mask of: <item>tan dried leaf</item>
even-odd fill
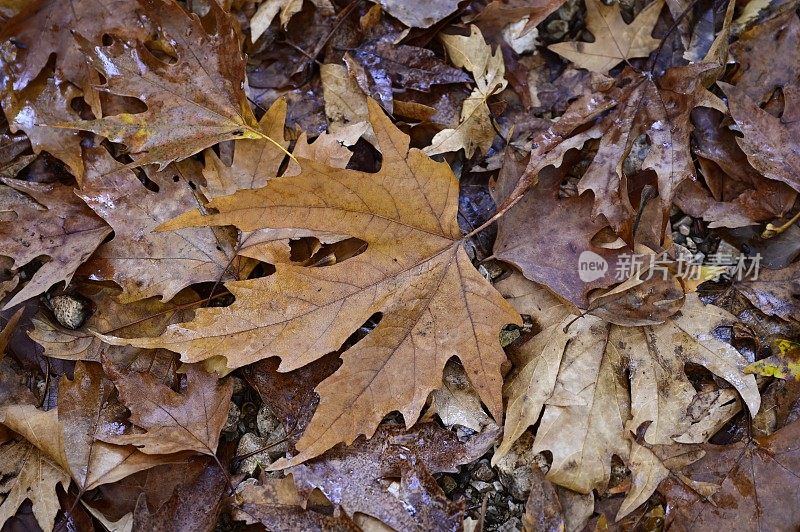
[[[135,472],[182,459],[180,455],[170,457],[145,455],[132,447],[112,445],[95,439],[105,432],[115,430],[119,423],[118,418],[122,411],[119,405],[110,405],[107,401],[113,388],[109,381],[105,380],[99,364],[79,362],[75,367],[75,378],[71,382],[64,376],[59,385],[59,410],[42,411],[31,405],[12,405],[0,408],[0,419],[4,425],[24,437],[64,470],[69,471],[80,491],[86,491],[104,484],[115,482]]]
[[[167,454],[185,451],[193,451],[214,456],[222,428],[227,418],[233,383],[228,378],[221,384],[216,375],[207,373],[195,365],[186,367],[187,380],[185,393],[178,393],[163,384],[148,373],[121,371],[109,364],[105,364],[106,371],[119,391],[120,399],[131,412],[131,423],[147,431],[143,433],[107,434],[99,436],[103,441],[123,445],[133,445],[146,454]]]
[[[429,155],[439,154],[464,149],[467,157],[471,157],[475,150],[479,149],[485,154],[491,146],[495,136],[495,130],[491,121],[491,114],[487,102],[489,97],[502,91],[508,85],[505,76],[505,67],[501,50],[497,48],[493,53],[491,45],[487,44],[478,27],[473,25],[469,36],[442,34],[441,39],[453,64],[470,72],[475,80],[476,86],[468,98],[464,101],[459,125],[453,129],[446,129],[436,134],[428,147],[424,151]]]
[[[506,357],[499,344],[499,330],[508,323],[519,323],[519,317],[474,268],[462,246],[462,237],[456,220],[458,184],[447,164],[434,162],[418,150],[409,148],[409,138],[395,127],[374,102],[370,103],[371,122],[383,148],[382,170],[374,174],[331,168],[313,161],[304,161],[300,176],[273,178],[264,188],[217,199],[208,205],[219,213],[205,217],[198,211],[189,213],[161,228],[234,224],[246,232],[261,229],[303,229],[318,234],[345,234],[368,243],[365,252],[331,266],[311,267],[294,264],[277,264],[275,274],[260,279],[225,283],[237,300],[228,308],[199,310],[194,322],[170,326],[160,338],[124,339],[105,337],[106,341],[152,348],[161,347],[180,352],[184,361],[200,361],[215,355],[227,357],[229,367],[239,367],[270,356],[281,357],[280,371],[291,371],[340,348],[344,341],[376,312],[384,314],[380,323],[369,335],[343,354],[342,367],[317,387],[321,404],[298,445],[299,455],[275,466],[282,467],[311,458],[340,442],[350,443],[360,434],[371,435],[386,412],[400,410],[409,425],[415,421],[430,392],[440,385],[442,370],[449,357],[458,356],[465,368],[469,379],[496,420],[502,419],[501,366]]]
[[[99,89],[118,95],[137,98],[146,104],[148,110],[136,114],[124,113],[91,120],[56,123],[50,125],[92,131],[113,141],[125,144],[132,153],[143,154],[132,164],[138,166],[157,163],[163,168],[167,163],[184,159],[216,143],[237,138],[263,139],[268,138],[258,127],[244,93],[244,62],[240,49],[236,25],[216,2],[209,2],[210,11],[202,22],[195,14],[188,14],[173,0],[138,0],[140,7],[158,27],[163,45],[178,57],[173,65],[156,57],[143,43],[131,44],[115,38],[111,46],[103,46],[80,35],[75,36],[91,64],[107,81]],[[210,27],[216,32],[209,35],[205,29]]]
[[[584,316],[565,328],[575,317],[567,315],[559,322],[555,321],[513,354],[522,366],[507,382],[505,391],[508,401],[504,440],[493,459],[498,461],[526,429],[536,422],[544,408],[533,450],[553,452],[553,464],[547,478],[565,487],[584,493],[607,485],[612,453],[628,461],[630,449],[627,433],[649,422],[643,437],[650,443],[674,443],[673,437],[684,437],[694,421],[687,410],[697,394],[682,369],[687,362],[702,365],[734,386],[753,414],[759,410],[760,397],[754,377],[742,373],[747,360],[732,347],[713,337],[714,328],[735,322],[734,316],[712,305],[703,305],[696,294],[688,294],[682,311],[662,324],[642,327],[625,327],[607,324],[592,316]],[[625,368],[630,368],[630,384],[625,376]],[[519,311],[525,313],[525,307],[517,306]]]
[[[0,483],[0,494],[5,496],[0,505],[0,527],[13,517],[26,498],[32,503],[32,510],[38,524],[44,530],[53,530],[57,513],[61,509],[55,488],[59,483],[66,491],[70,482],[69,475],[37,448],[26,441],[20,440],[0,445],[0,476],[4,479]]]
[[[599,0],[585,0],[586,10],[586,26],[595,38],[593,43],[579,42],[566,42],[550,45],[549,49],[561,55],[579,67],[603,74],[607,74],[609,70],[621,62],[633,58],[646,57],[659,46],[660,40],[650,37],[664,3],[663,0],[657,0],[649,4],[641,11],[630,25],[626,24],[621,16],[619,2],[608,5]]]
[[[74,195],[72,187],[61,185],[47,185],[4,178],[0,179],[7,187],[0,187],[0,239],[6,246],[0,253],[14,258],[16,268],[23,266],[39,256],[47,256],[50,260],[42,265],[26,285],[6,304],[5,308],[10,308],[19,303],[44,292],[56,283],[63,282],[68,285],[76,270],[95,250],[112,230]]]

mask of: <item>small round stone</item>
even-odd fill
[[[69,295],[58,295],[49,299],[49,305],[58,323],[67,328],[75,330],[82,326],[88,317],[90,312],[90,306],[88,302],[75,296]]]

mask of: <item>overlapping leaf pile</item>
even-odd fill
[[[800,474],[798,451],[800,276],[798,89],[800,85],[800,19],[792,7],[717,1],[605,3],[595,0],[424,2],[83,0],[69,4],[39,0],[1,7],[0,58],[3,120],[0,151],[0,525],[88,530],[210,530],[235,520],[273,530],[409,530],[634,528],[796,529]]]

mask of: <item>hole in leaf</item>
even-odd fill
[[[138,114],[146,112],[149,107],[140,99],[133,97],[118,95],[104,92],[100,92],[100,100],[104,115],[109,116],[123,114]]]
[[[383,317],[383,313],[378,312],[369,317],[363,325],[358,328],[344,343],[342,347],[342,350],[350,348],[365,337],[378,326]]]
[[[168,41],[163,38],[153,40],[145,42],[145,46],[154,58],[168,65],[175,65],[178,61],[178,55],[175,49]]]
[[[150,179],[144,171],[140,168],[134,168],[133,170],[137,177],[144,187],[153,192],[159,192],[160,188],[158,184]]]

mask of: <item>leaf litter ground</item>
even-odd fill
[[[796,436],[800,406],[800,302],[796,105],[800,74],[800,22],[792,4],[655,1],[436,2],[299,0],[74,2],[69,10],[49,0],[0,7],[3,124],[0,148],[0,318],[0,522],[5,527],[137,530],[143,529],[410,530],[782,529],[800,526],[792,505],[800,487]]]

